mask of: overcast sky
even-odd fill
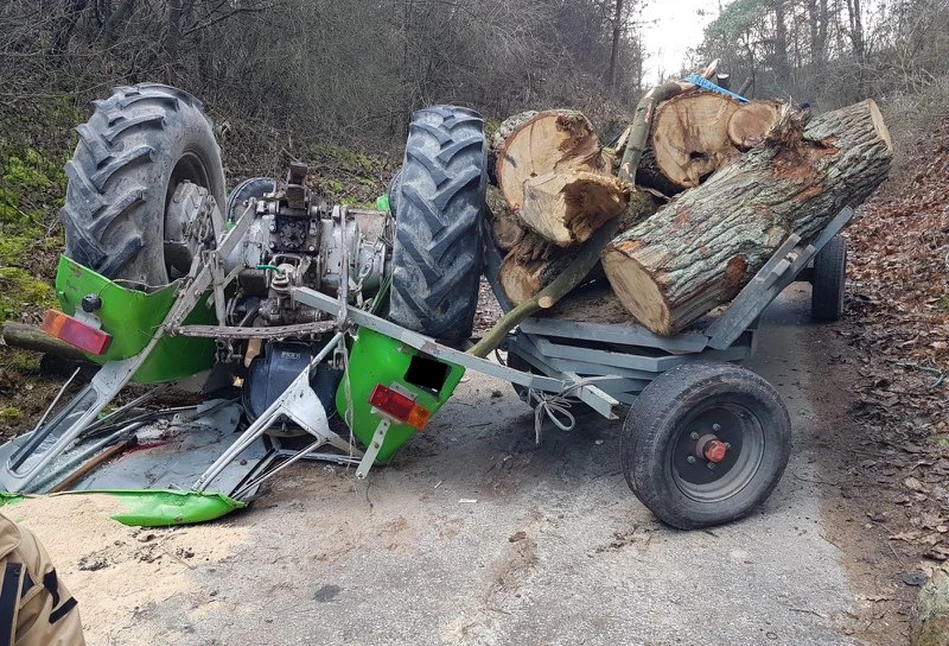
[[[648,57],[646,62],[644,80],[648,83],[660,80],[659,76],[677,73],[685,58],[687,50],[700,44],[702,39],[704,27],[715,17],[719,3],[714,0],[649,0],[642,14],[642,36]],[[698,11],[703,11],[707,15],[699,16]]]

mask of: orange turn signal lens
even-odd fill
[[[407,424],[418,430],[423,430],[431,416],[431,412],[404,395],[390,388],[377,384],[370,395],[369,403],[387,415]]]
[[[93,355],[102,355],[107,349],[111,340],[111,336],[103,331],[88,325],[76,319],[55,310],[48,310],[40,327],[46,333],[86,352]]]

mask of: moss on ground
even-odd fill
[[[74,127],[83,118],[70,99],[62,98],[4,108],[0,113],[0,322],[9,320],[37,322],[46,308],[56,304],[52,285],[57,257],[62,250],[63,236],[58,214],[64,200],[66,184],[64,165],[71,155],[75,142]],[[18,370],[34,370],[36,361],[29,354],[6,349],[0,357],[0,367]]]

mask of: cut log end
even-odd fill
[[[753,101],[739,107],[732,115],[728,123],[728,132],[729,138],[734,145],[741,149],[746,150],[758,145],[764,141],[771,130],[779,121],[781,117],[781,104],[774,101]]]
[[[659,334],[668,335],[673,333],[672,319],[669,307],[653,276],[635,259],[623,252],[622,248],[617,246],[608,246],[600,257],[613,291],[626,309],[642,324],[649,329]]]
[[[544,269],[547,263],[542,260],[519,262],[515,255],[509,255],[502,262],[499,272],[499,280],[504,293],[513,304],[517,305],[529,299],[539,292],[544,285],[542,284]]]
[[[617,178],[583,171],[549,173],[524,182],[524,203],[517,215],[529,228],[548,241],[563,247],[584,242],[603,224],[623,211],[628,202],[629,188]]]
[[[659,169],[673,184],[685,188],[697,187],[712,173],[737,158],[739,152],[731,143],[728,136],[729,121],[739,104],[726,96],[711,92],[693,91],[676,96],[659,107],[652,135],[652,146]]]
[[[532,178],[565,169],[579,168],[593,172],[610,173],[609,159],[603,155],[599,140],[590,122],[579,111],[557,110],[538,113],[523,121],[520,115],[511,119],[518,119],[516,125],[498,146],[496,169],[498,184],[510,208],[516,212],[524,205],[524,183]]]
[[[889,151],[893,152],[893,145],[891,137],[880,110],[878,106],[874,100],[868,98],[867,105],[871,119],[878,137],[886,146]]]

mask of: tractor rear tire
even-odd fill
[[[393,268],[389,317],[395,323],[453,345],[461,345],[471,336],[482,266],[481,222],[485,202],[487,149],[481,116],[470,109],[450,106],[435,106],[416,111],[411,122],[402,169],[393,184],[390,205],[395,211],[395,235],[392,260]]]
[[[89,121],[78,127],[79,141],[72,159],[65,167],[68,179],[66,201],[60,214],[66,230],[66,256],[112,280],[120,280],[135,288],[166,285],[170,280],[170,269],[164,251],[166,209],[177,187],[186,181],[207,189],[220,209],[224,207],[225,183],[220,153],[211,124],[202,112],[200,101],[184,91],[158,84],[143,84],[116,88],[109,99],[95,102],[95,110]]]

